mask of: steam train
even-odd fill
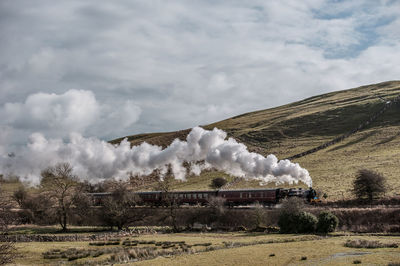
[[[277,204],[281,200],[285,198],[294,197],[303,198],[309,202],[318,202],[316,191],[310,187],[310,188],[306,190],[301,188],[293,188],[287,189],[283,188],[271,189],[250,189],[228,190],[210,190],[188,191],[178,191],[164,192],[160,191],[140,192],[132,192],[139,200],[137,201],[137,205],[146,206],[166,206],[172,202],[178,205],[208,205],[212,198],[218,197],[224,199],[225,205],[232,207],[235,206],[251,205],[257,202],[265,206]],[[98,206],[102,204],[102,198],[109,197],[113,194],[109,192],[103,192],[101,193],[89,193],[93,200],[93,204]]]

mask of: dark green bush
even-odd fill
[[[224,186],[228,181],[225,179],[221,177],[218,177],[213,179],[211,184],[210,185],[211,188],[218,189]]]
[[[317,223],[317,218],[313,215],[309,213],[305,212],[296,213],[292,213],[282,212],[279,217],[278,224],[280,228],[280,232],[283,233],[311,233],[315,232],[316,227]]]
[[[297,232],[297,225],[298,215],[293,213],[281,213],[279,217],[278,224],[281,233],[293,233]]]
[[[315,232],[317,223],[318,221],[316,217],[312,214],[307,212],[302,212],[299,214],[298,221],[298,233],[311,233]]]
[[[333,214],[330,212],[324,211],[319,214],[318,219],[317,228],[317,232],[326,234],[330,232],[334,232],[339,223],[339,219]]]

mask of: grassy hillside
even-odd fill
[[[208,125],[202,126],[208,130],[216,127],[224,130],[232,137],[248,146],[249,150],[265,155],[272,153],[281,158],[285,158],[315,147],[352,130],[384,106],[385,102],[393,99],[400,95],[400,80],[366,86],[315,96],[301,101],[274,108],[248,113]],[[295,160],[302,166],[309,170],[314,182],[314,187],[328,193],[331,198],[349,197],[352,181],[357,170],[366,168],[378,171],[387,177],[391,195],[400,194],[400,114],[400,104],[395,104],[375,121],[349,138],[328,148]],[[145,141],[165,147],[176,138],[184,139],[190,130],[184,130],[175,132],[143,134],[127,137],[133,146]],[[189,177],[188,182],[176,182],[176,189],[207,189],[211,178],[225,174],[216,172],[207,172],[198,177]],[[258,182],[237,182],[234,187],[256,187]],[[112,141],[117,144],[123,138]]]

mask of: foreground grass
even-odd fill
[[[254,233],[250,234],[246,233],[182,233],[178,234],[164,234],[146,235],[130,238],[135,240],[154,241],[184,241],[190,245],[202,243],[211,243],[210,247],[219,248],[219,250],[209,251],[202,247],[194,247],[194,254],[186,254],[163,257],[131,263],[135,265],[251,265],[295,265],[299,264],[308,265],[349,265],[356,259],[368,264],[386,265],[391,262],[400,262],[400,255],[399,248],[380,248],[376,249],[350,248],[343,246],[346,241],[360,238],[372,241],[379,241],[383,243],[395,243],[400,244],[400,236],[349,236],[323,237],[311,235],[285,235],[275,234],[269,235]],[[81,249],[100,250],[106,248],[101,246],[90,246],[88,242],[32,242],[28,243],[17,243],[16,247],[22,255],[14,262],[19,265],[41,265],[61,263],[84,264],[91,262],[104,263],[112,254],[105,254],[95,258],[83,258],[70,263],[66,260],[57,260],[43,259],[42,253],[54,249],[66,250],[72,248]],[[237,247],[231,247],[225,243],[234,243],[241,244]]]
[[[152,260],[135,263],[135,265],[228,265],[323,265],[351,265],[356,258],[367,264],[382,265],[386,265],[391,262],[400,262],[400,254],[398,248],[378,249],[356,249],[343,247],[343,243],[350,237],[339,237],[322,240],[293,242],[283,243],[276,243],[219,250],[190,255],[185,255],[172,258],[159,258]],[[378,237],[380,238],[373,238],[382,241],[400,241],[400,237],[392,238]],[[308,258],[302,261],[302,257]],[[274,256],[269,255],[274,254]]]

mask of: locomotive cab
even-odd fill
[[[311,187],[310,186],[309,190],[306,191],[306,197],[308,202],[313,203],[317,203],[321,201],[318,197],[316,191]]]

